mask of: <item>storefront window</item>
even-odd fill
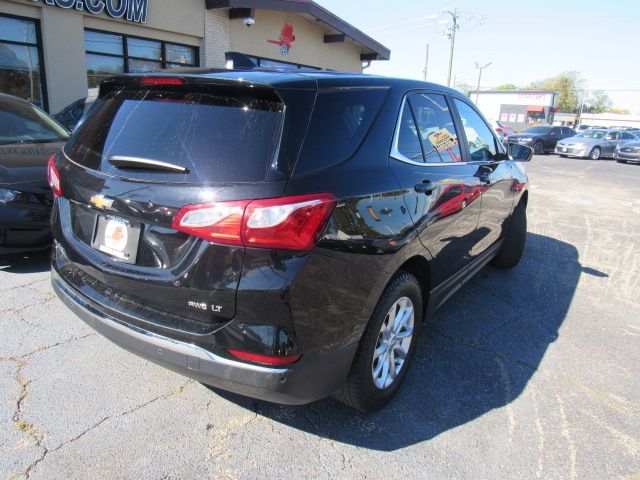
[[[322,70],[319,68],[306,65],[279,61],[266,58],[249,55],[237,52],[227,52],[225,55],[226,62],[233,62],[233,68],[248,69],[259,68],[263,68],[287,70],[296,70],[300,69],[311,70]]]
[[[101,81],[110,76],[125,73],[138,73],[158,71],[164,68],[198,67],[198,49],[194,47],[146,39],[90,30],[85,30],[85,41],[88,83],[90,90],[99,87]]]
[[[40,54],[38,44],[37,24],[33,21],[0,16],[0,92],[5,93],[23,98],[44,109],[43,94],[43,80],[40,65]]]

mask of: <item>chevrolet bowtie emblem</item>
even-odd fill
[[[90,202],[97,208],[104,209],[108,209],[112,208],[114,201],[115,200],[107,198],[103,195],[95,195],[91,197]]]

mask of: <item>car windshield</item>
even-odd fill
[[[576,137],[581,138],[586,138],[599,139],[603,137],[606,133],[606,131],[598,130],[589,130],[578,134]]]
[[[552,127],[544,126],[535,126],[528,129],[524,132],[522,133],[533,134],[545,134],[549,132]]]
[[[66,141],[69,137],[68,132],[53,120],[45,113],[31,104],[8,97],[2,97],[0,100],[0,144],[4,145],[20,143],[37,143],[60,142]]]

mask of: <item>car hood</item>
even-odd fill
[[[0,145],[0,186],[21,186],[21,190],[28,191],[39,191],[48,190],[47,174],[46,170],[48,160],[50,156],[60,151],[64,144],[63,142],[57,142],[55,143],[40,143],[18,144]]]
[[[568,146],[573,145],[592,145],[598,143],[601,139],[586,138],[578,137],[570,137],[562,140],[558,142],[558,145]]]

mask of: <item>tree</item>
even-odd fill
[[[584,80],[579,72],[572,71],[570,72],[565,72],[559,75],[544,80],[531,83],[528,88],[541,90],[556,91],[558,94],[556,100],[556,107],[563,112],[568,112],[575,113],[579,110],[581,93],[584,89]]]
[[[618,114],[628,115],[632,112],[628,109],[622,108],[609,108],[607,111],[607,113]]]
[[[518,89],[517,85],[511,83],[507,83],[496,87],[496,90],[502,91],[503,90],[516,90]]]
[[[612,108],[612,102],[608,94],[602,91],[593,91],[585,101],[585,106],[584,110],[589,113],[596,113],[611,112]]]

